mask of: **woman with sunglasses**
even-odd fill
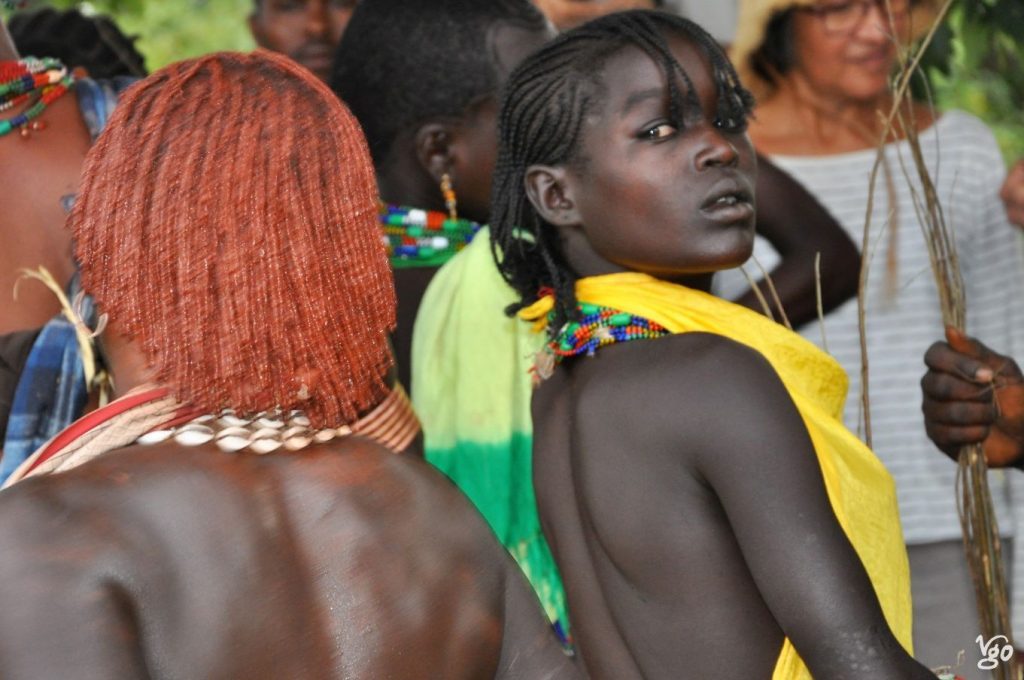
[[[921,357],[935,338],[944,335],[936,287],[929,271],[928,253],[911,191],[921,192],[918,179],[907,181],[902,168],[914,169],[909,147],[899,132],[889,134],[877,179],[868,236],[868,281],[865,289],[872,447],[895,478],[905,539],[909,549],[914,609],[914,645],[917,658],[932,666],[954,663],[960,650],[968,652],[962,674],[978,673],[979,644],[972,588],[963,553],[954,489],[956,469],[936,454],[920,420],[919,387]],[[759,101],[749,132],[757,150],[805,185],[844,227],[855,243],[862,244],[873,168],[884,132],[883,118],[893,107],[891,84],[900,45],[926,34],[935,15],[933,3],[910,0],[741,0],[739,28],[732,55],[742,79]],[[990,130],[979,120],[960,111],[932,112],[925,105],[907,104],[903,119],[917,122],[924,159],[931,172],[946,220],[955,231],[969,308],[968,331],[1001,347],[1020,346],[1024,331],[1019,301],[1024,293],[1024,265],[999,195],[1006,168]],[[851,300],[824,317],[828,349],[849,373],[851,384],[844,419],[850,429],[862,432],[861,365],[857,302]],[[992,478],[993,494],[1004,538],[1015,534],[1005,480]],[[761,243],[754,253],[765,267],[772,265],[774,255]],[[813,324],[804,335],[822,343],[822,333]]]

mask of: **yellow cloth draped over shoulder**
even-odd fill
[[[801,336],[748,309],[695,290],[637,273],[622,273],[582,279],[576,283],[578,301],[611,308],[648,318],[674,333],[701,332],[721,335],[754,349],[768,360],[789,392],[812,439],[834,512],[866,569],[892,631],[903,646],[911,652],[911,605],[908,560],[900,526],[894,482],[877,457],[840,422],[848,385],[848,377],[837,362]],[[787,637],[775,668],[772,680],[804,680],[812,677]],[[554,304],[551,297],[545,297],[519,315],[541,325]]]

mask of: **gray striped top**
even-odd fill
[[[924,371],[922,357],[930,344],[943,336],[939,304],[923,234],[914,209],[908,183],[901,170],[901,160],[913,172],[906,143],[887,146],[888,163],[893,172],[895,205],[891,206],[883,174],[879,174],[870,229],[870,265],[867,298],[867,324],[873,449],[895,477],[905,538],[908,545],[960,538],[960,529],[954,493],[955,465],[936,450],[924,433],[919,381]],[[921,136],[924,151],[949,222],[955,231],[967,293],[968,330],[996,350],[1024,359],[1024,264],[1018,232],[1008,223],[998,192],[1005,175],[1005,164],[992,134],[980,120],[964,112],[950,111]],[[876,153],[871,150],[822,157],[772,157],[773,161],[807,187],[860,245],[864,228],[869,179]],[[859,433],[860,357],[856,300],[851,300],[825,317],[828,349],[851,376],[844,421],[851,430]],[[995,503],[1004,535],[1013,534],[1013,522],[1008,513],[1008,474],[990,473]],[[731,299],[747,288],[746,279],[735,270],[717,275],[716,292]],[[754,254],[767,270],[779,261],[769,244],[759,238]],[[823,338],[818,324],[809,324],[801,333],[820,345]],[[895,249],[897,265],[894,278],[887,273],[889,249]],[[760,278],[758,267],[749,262],[746,269],[755,279]]]

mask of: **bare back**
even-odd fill
[[[586,669],[594,678],[770,678],[787,633],[815,677],[847,677],[862,659],[875,657],[877,677],[896,678],[926,677],[893,640],[863,568],[831,510],[813,446],[785,389],[764,358],[725,338],[697,332],[607,347],[593,357],[566,361],[534,396],[534,480],[542,522],[564,580],[579,654]]]
[[[392,454],[369,442],[354,439],[293,454],[264,456],[223,454],[215,449],[180,449],[174,445],[114,452],[70,472],[23,482],[0,494],[0,531],[5,549],[0,558],[0,665],[4,678],[74,677],[79,678],[574,678],[579,676],[559,647],[525,581],[465,499],[447,481],[420,462]]]

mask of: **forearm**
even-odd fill
[[[790,324],[796,329],[819,319],[817,283],[818,279],[814,264],[817,253],[804,252],[785,254],[781,263],[769,273],[771,279]],[[838,253],[830,251],[822,254],[820,264],[822,313],[826,314],[856,295],[860,257],[854,252]],[[765,310],[754,291],[750,290],[738,299],[737,303],[761,313]],[[766,282],[762,280],[757,283],[762,294],[772,308],[772,313],[780,320],[774,299]]]

